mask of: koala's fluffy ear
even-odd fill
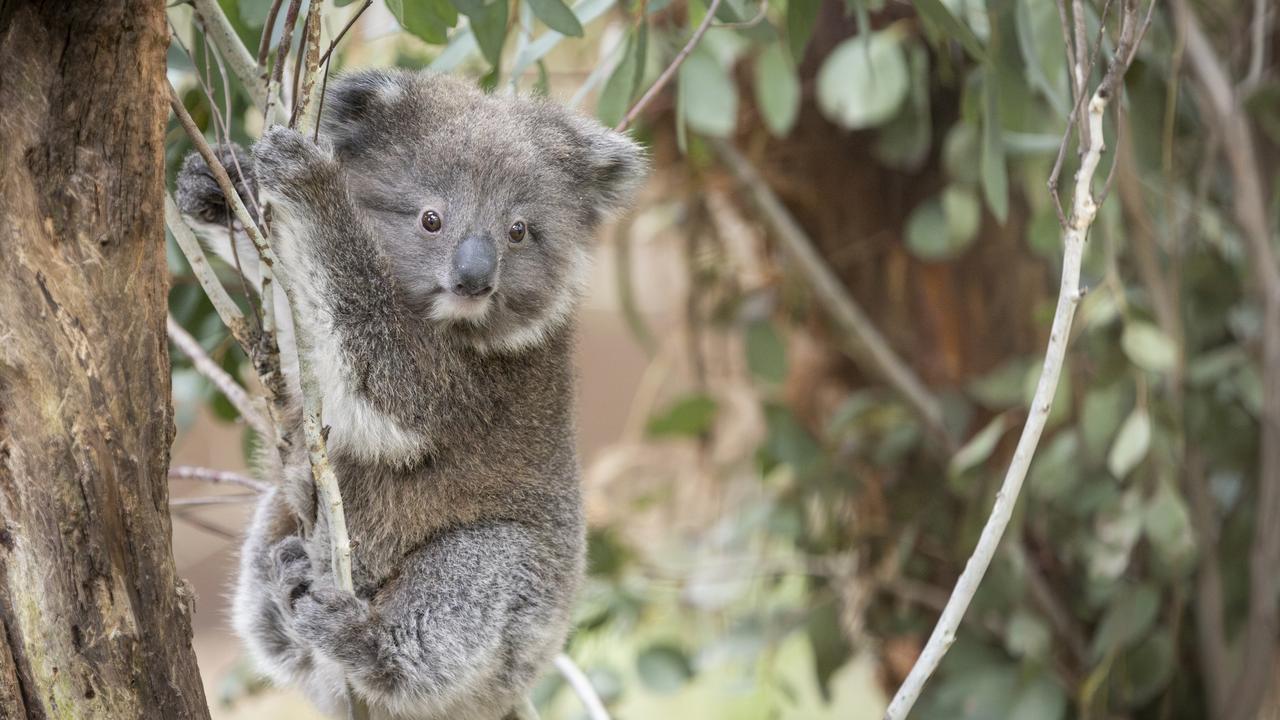
[[[322,108],[321,133],[332,145],[339,157],[351,157],[368,148],[380,129],[377,125],[392,115],[395,107],[406,92],[406,81],[402,72],[394,70],[366,70],[344,75],[328,87]]]
[[[647,177],[649,166],[648,159],[643,148],[626,135],[600,125],[597,121],[563,108],[555,108],[556,122],[564,132],[554,143],[560,147],[551,147],[552,153],[560,159],[577,185],[577,193],[585,200],[589,210],[598,215],[609,215],[627,208]]]

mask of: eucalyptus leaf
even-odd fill
[[[935,25],[950,38],[959,42],[974,59],[980,61],[984,58],[984,50],[981,43],[970,28],[954,16],[940,0],[912,0],[919,14]]]
[[[686,654],[679,648],[671,644],[655,644],[645,649],[637,656],[636,663],[637,672],[647,688],[661,694],[668,694],[680,690],[693,674],[691,664]]]
[[[821,0],[789,0],[786,4],[786,22],[788,46],[793,60],[798,63],[802,60],[816,21],[818,12],[821,5]]]
[[[726,138],[733,133],[737,122],[737,90],[731,78],[718,60],[701,47],[693,51],[679,69],[677,82],[678,99],[684,119],[693,130],[715,137]]]
[[[956,477],[977,466],[989,458],[1007,428],[1007,417],[1002,414],[995,417],[956,452],[949,463],[948,472],[951,477]]]
[[[1003,139],[999,98],[999,82],[993,61],[989,59],[983,84],[984,113],[982,117],[983,129],[980,163],[980,173],[982,185],[989,209],[998,221],[1002,224],[1008,219],[1008,180]]]
[[[1121,345],[1127,357],[1137,366],[1153,372],[1167,372],[1175,366],[1177,359],[1177,346],[1163,331],[1148,323],[1136,321],[1127,324],[1121,338]]]
[[[1144,637],[1155,622],[1159,606],[1159,594],[1151,585],[1143,583],[1116,593],[1093,637],[1092,654],[1095,661],[1100,660],[1109,652],[1127,647]]]
[[[756,101],[766,125],[772,134],[778,137],[784,137],[789,134],[796,121],[800,105],[801,87],[792,59],[781,43],[771,43],[756,59],[755,66],[754,85]]]
[[[768,322],[753,322],[746,327],[745,342],[748,367],[757,378],[772,383],[780,383],[785,379],[787,368],[786,348],[773,325]]]
[[[1145,408],[1138,407],[1134,409],[1121,426],[1109,453],[1107,461],[1108,469],[1115,478],[1123,480],[1135,466],[1145,458],[1150,447],[1151,435],[1151,420]]]
[[[553,30],[570,37],[581,37],[585,34],[581,23],[572,10],[561,0],[526,0],[536,17]]]
[[[635,91],[636,67],[639,60],[637,36],[633,34],[626,39],[623,54],[604,86],[597,102],[597,117],[604,126],[612,127],[617,126],[626,113]]]
[[[508,3],[504,0],[498,0],[486,5],[482,4],[477,0],[468,0],[464,3],[459,0],[452,0],[457,9],[468,16],[472,32],[484,57],[494,69],[499,66],[508,28]]]
[[[647,431],[649,435],[655,437],[678,436],[696,436],[706,432],[711,428],[719,408],[714,400],[704,395],[695,394],[679,400],[662,414],[652,419],[648,424]]]
[[[859,129],[879,126],[893,117],[907,96],[910,82],[907,61],[898,34],[891,29],[859,35],[843,42],[834,49],[824,62],[817,76],[817,97],[819,107],[832,122],[848,129]]]

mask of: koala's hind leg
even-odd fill
[[[311,573],[310,561],[292,512],[277,488],[264,495],[260,501],[241,552],[240,571],[233,601],[233,624],[237,634],[246,644],[258,669],[278,683],[295,683],[303,680],[313,669],[311,650],[299,636],[292,623],[292,606],[309,585]]]
[[[296,603],[296,627],[324,660],[339,664],[358,693],[392,715],[437,720],[501,720],[519,702],[565,639],[569,617],[569,602],[579,574],[576,558],[553,551],[525,528],[511,523],[451,530],[406,558],[399,574],[378,591],[370,602],[331,587],[314,587]]]

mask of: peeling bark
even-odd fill
[[[167,28],[161,0],[105,0],[73,3],[0,0],[0,320],[0,639],[0,718],[208,718],[191,639],[191,594],[174,571],[167,483],[168,450],[173,435],[165,326],[167,285],[162,208]]]

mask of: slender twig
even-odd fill
[[[596,692],[589,679],[568,655],[561,653],[554,658],[554,665],[583,704],[589,720],[611,720],[608,712],[599,696]]]
[[[312,1],[304,27],[304,34],[299,52],[299,57],[302,79],[299,93],[295,93],[293,113],[290,119],[290,127],[298,127],[300,123],[308,121],[314,99],[314,88],[320,61],[321,26],[319,12],[320,3]],[[295,76],[295,84],[299,82]]]
[[[259,497],[259,493],[240,493],[235,494],[179,498],[172,498],[169,504],[171,508],[178,507],[200,507],[214,505],[242,504],[252,502]]]
[[[302,0],[290,0],[284,22],[285,23],[280,42],[278,46],[272,70],[268,77],[268,102],[274,101],[283,84],[283,73],[286,60],[292,45],[292,40]],[[267,107],[266,117],[271,118],[271,106]]]
[[[214,385],[233,406],[251,427],[262,436],[270,437],[270,429],[247,392],[237,383],[235,379],[212,360],[196,340],[170,316],[167,319],[167,330],[169,338],[178,349],[190,359],[196,371],[211,381]]]
[[[714,140],[713,145],[728,168],[744,186],[798,271],[808,279],[815,295],[845,335],[851,339],[856,347],[854,355],[870,371],[886,380],[906,401],[929,429],[949,448],[957,444],[943,422],[941,405],[906,362],[896,354],[862,307],[850,296],[816,250],[813,243],[791,214],[746,159],[728,143]]]
[[[366,0],[352,16],[330,43],[327,49],[320,59],[320,64],[327,66],[331,56],[336,47],[346,34],[354,25],[362,15],[372,4],[372,0]]]
[[[1104,148],[1103,117],[1128,67],[1130,46],[1123,41],[1117,44],[1116,55],[1107,74],[1092,95],[1087,107],[1088,139],[1076,177],[1071,216],[1063,237],[1064,252],[1061,284],[1042,371],[1033,398],[1029,414],[1003,482],[977,544],[922,652],[885,712],[885,720],[902,720],[906,718],[928,680],[955,639],[956,631],[994,556],[1010,519],[1037,445],[1049,415],[1064,362],[1073,317],[1082,295],[1080,283],[1081,262],[1087,236],[1098,210],[1092,191],[1093,180]],[[1121,37],[1133,39],[1139,22],[1136,3],[1127,2],[1121,17]],[[1079,64],[1083,49],[1077,44],[1076,58]],[[1087,78],[1082,68],[1077,66],[1079,76]]]
[[[267,15],[260,38],[257,60],[258,71],[265,73],[270,53],[270,42],[283,0],[273,0]],[[259,81],[265,83],[266,77],[259,76]]]
[[[172,516],[197,528],[203,530],[220,538],[227,540],[236,540],[240,537],[237,533],[221,526],[207,521],[197,516],[194,511],[177,508],[172,508],[171,511]]]
[[[229,484],[247,488],[257,493],[267,492],[271,488],[269,484],[239,473],[196,466],[179,465],[170,467],[168,477],[172,480],[190,480],[218,484]]]
[[[712,24],[721,0],[711,0],[706,15],[684,46],[652,85],[627,113],[615,129],[619,131],[625,130],[648,104],[655,98],[670,81],[683,63],[695,48]]]
[[[240,344],[252,346],[254,342],[252,331],[239,307],[225,290],[208,261],[199,243],[181,215],[171,195],[165,192],[165,218],[166,226],[174,237],[187,260],[195,277],[208,297],[219,317]]]
[[[245,46],[216,0],[192,0],[196,14],[208,37],[219,50],[235,76],[240,80],[256,106],[261,109],[267,108],[268,95],[264,87],[258,83],[258,66],[253,57]]]
[[[261,256],[261,260],[267,268],[274,265],[275,257],[257,224],[245,207],[224,167],[183,105],[175,89],[170,84],[169,92],[171,108],[199,154],[203,157],[232,210]]]

